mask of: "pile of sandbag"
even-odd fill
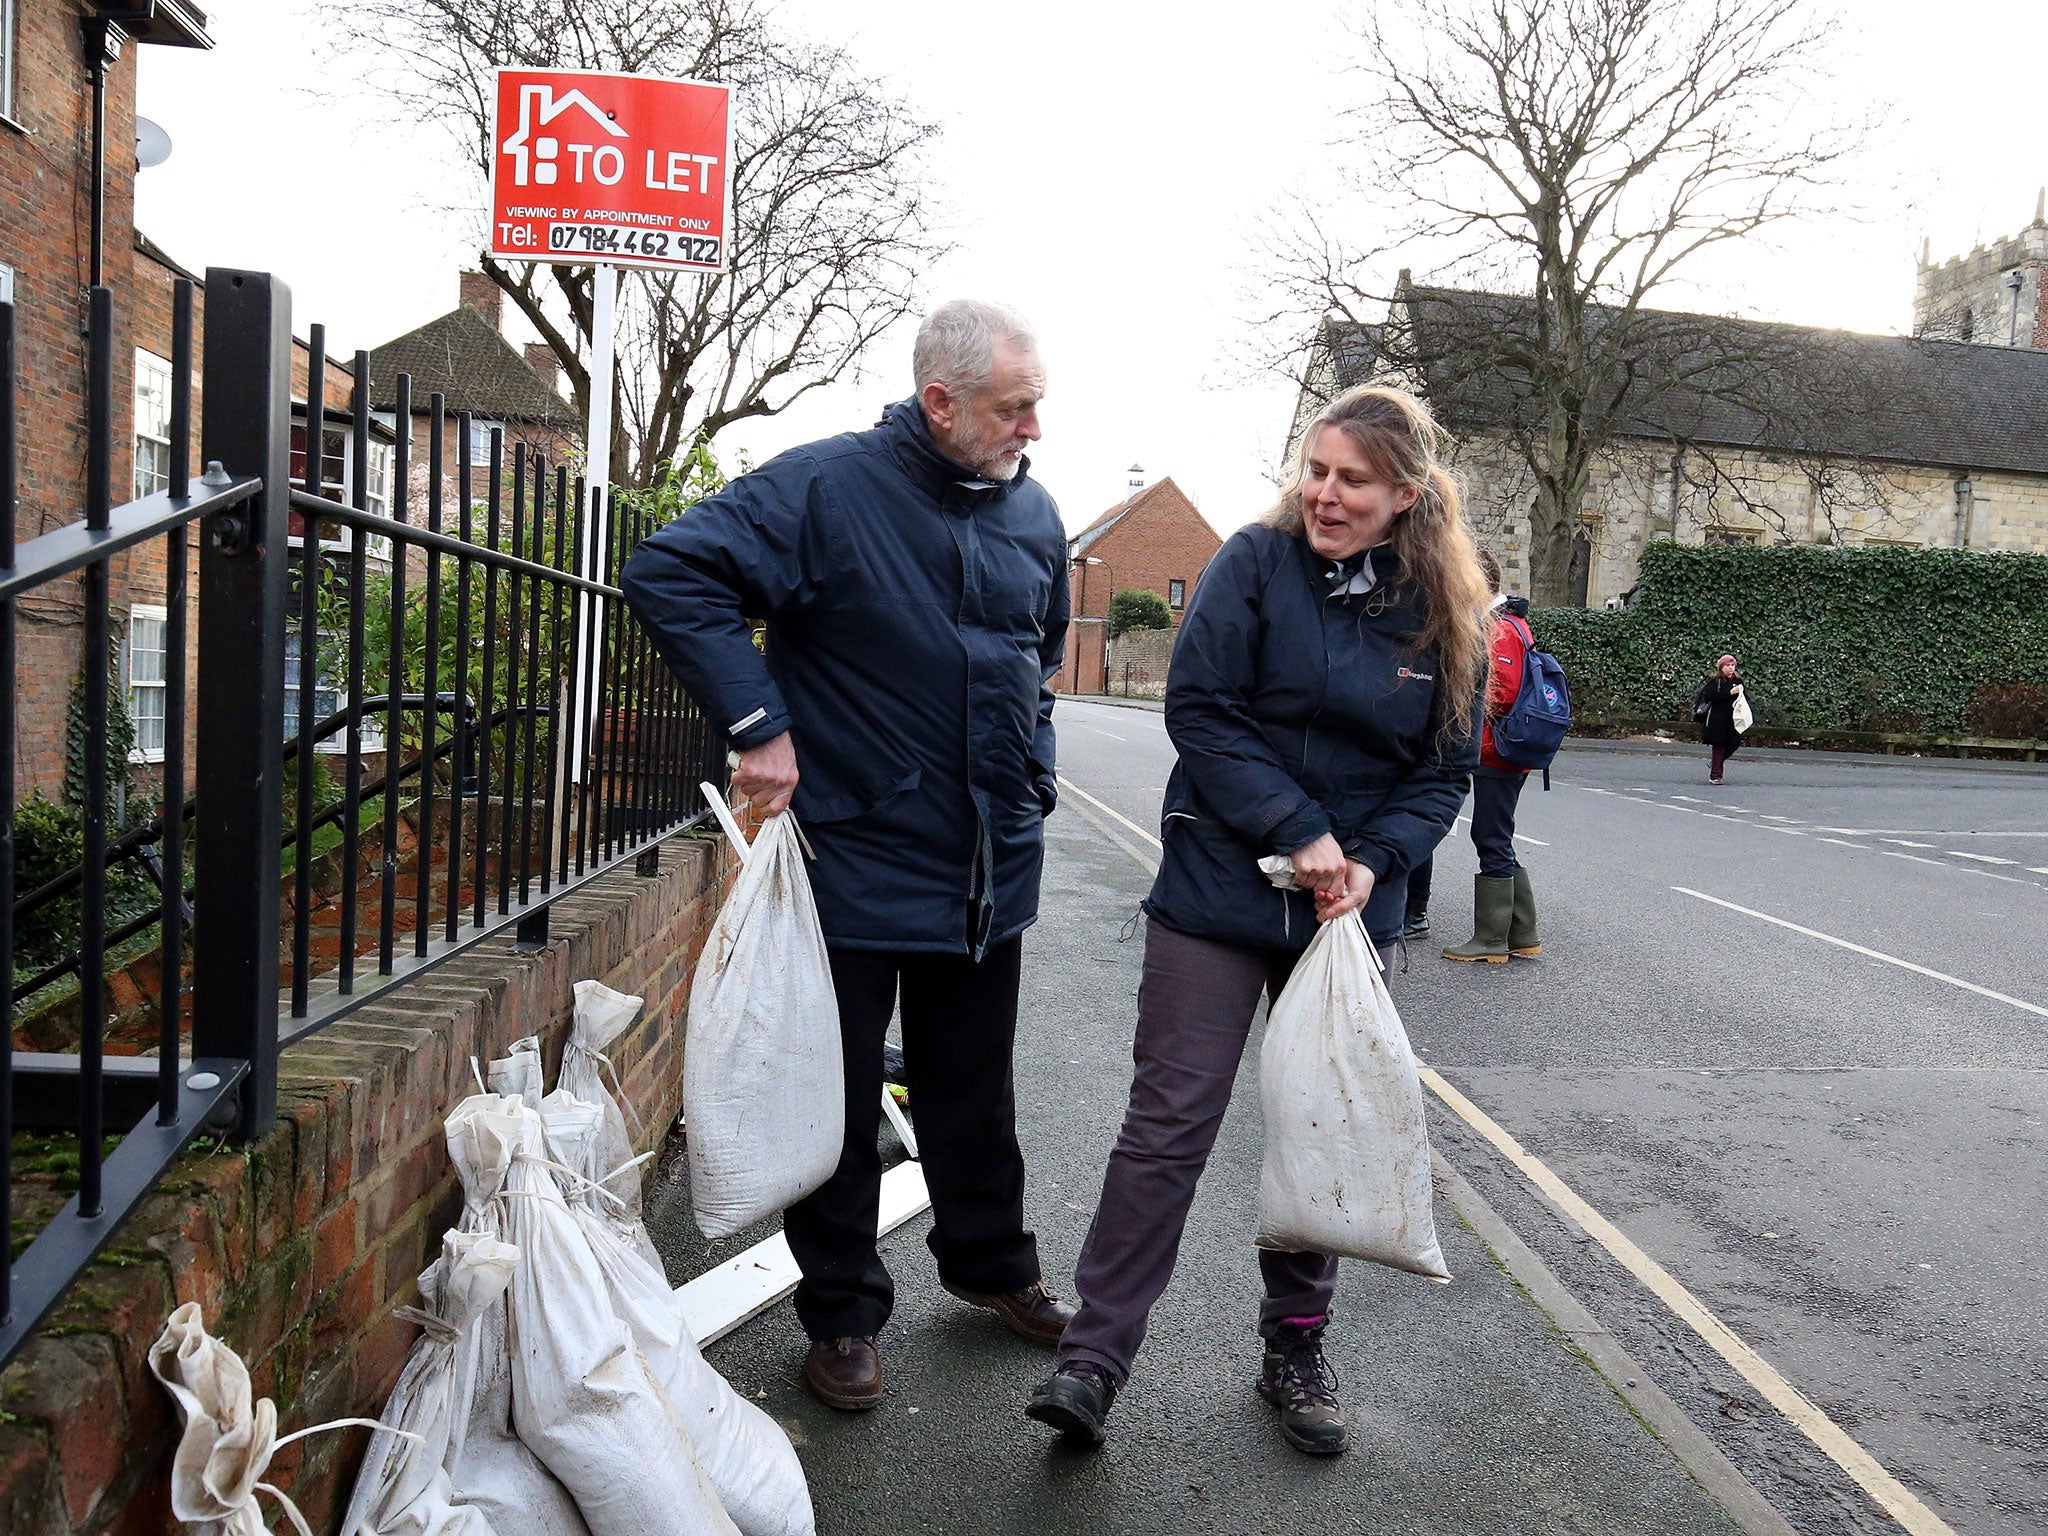
[[[539,1041],[523,1040],[490,1068],[490,1089],[465,1098],[448,1114],[445,1138],[464,1191],[464,1213],[435,1264],[420,1279],[423,1307],[406,1313],[424,1327],[364,1461],[341,1536],[813,1536],[814,1521],[805,1477],[787,1436],[762,1410],[737,1396],[699,1352],[638,1215],[638,1175],[620,1104],[604,1086],[604,1049],[635,1015],[641,1001],[588,982],[578,983],[575,1022],[557,1088],[543,1094]]]

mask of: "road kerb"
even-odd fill
[[[1470,1183],[1438,1153],[1431,1152],[1437,1180],[1458,1215],[1490,1249],[1499,1264],[1674,1455],[1694,1481],[1725,1510],[1746,1536],[1798,1536],[1793,1528],[1714,1443],[1568,1291],[1538,1255],[1522,1241]]]

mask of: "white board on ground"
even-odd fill
[[[707,1345],[736,1329],[792,1293],[801,1276],[785,1239],[778,1233],[678,1288],[677,1296],[683,1315],[699,1345]],[[930,1200],[919,1165],[907,1161],[887,1171],[882,1178],[878,1236],[889,1233],[929,1207]]]

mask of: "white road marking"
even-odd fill
[[[1859,850],[1868,851],[1867,845],[1846,841],[1842,839],[1833,837],[1821,837],[1819,841],[1835,845]]]
[[[1888,837],[1881,840],[1893,843],[1903,847],[1927,849],[1935,847],[1936,845],[1928,843],[1893,837]]]
[[[1880,849],[1875,850],[1886,856],[1917,862],[1939,868],[1954,868],[1943,864],[1940,860],[1931,859],[1915,854],[1901,852],[1893,849]]]
[[[1925,837],[1954,837],[1959,836],[1997,838],[2035,838],[2048,837],[2048,832],[2027,830],[1967,829],[1909,829],[1829,827],[1824,830],[1863,836],[1879,836],[1888,838],[1916,836]]]
[[[1430,1067],[1418,1067],[1420,1076],[1433,1093],[1483,1136],[1555,1204],[1636,1277],[1913,1536],[1955,1536],[1951,1528],[1677,1280],[1500,1126]]]
[[[2048,1008],[1917,964],[1889,954],[1682,886],[1672,886],[1673,890],[1741,914],[1755,918],[1879,961],[1962,989],[2047,1019]]]
[[[1081,721],[1075,720],[1068,723],[1079,728],[1120,741],[1124,741],[1128,738]]]
[[[1949,856],[1987,864],[2018,867],[2018,861],[2011,859],[1956,850],[1946,850]]]
[[[2048,867],[2028,867],[2028,872],[2037,874],[2048,875]]]
[[[1806,825],[1799,819],[1764,813],[1761,819],[1767,821],[1797,825]]]
[[[1518,833],[1512,834],[1514,840],[1534,846],[1543,847],[1552,846],[1547,842]],[[1454,818],[1454,825],[1462,823],[1469,825],[1470,817],[1459,815]]]

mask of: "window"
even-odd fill
[[[135,354],[134,437],[134,496],[140,498],[168,488],[171,453],[170,430],[172,372],[170,362],[138,347]]]
[[[1183,608],[1185,603],[1185,581],[1178,579],[1171,579],[1168,583],[1168,599],[1169,607],[1175,609]]]
[[[13,303],[15,298],[15,269],[6,263],[0,263],[0,303]],[[0,0],[0,4],[4,4],[4,0]]]
[[[352,443],[350,430],[344,425],[329,424],[321,430],[320,494],[346,506],[351,500]],[[365,478],[366,509],[377,516],[390,516],[394,455],[394,445],[371,439]],[[303,422],[295,423],[291,432],[290,474],[296,489],[305,482],[307,433]],[[342,549],[350,547],[346,528],[322,523],[322,545]],[[374,534],[366,541],[365,552],[371,559],[390,559],[390,539]],[[300,515],[291,514],[291,536],[295,547],[304,530]]]
[[[1762,542],[1761,530],[1720,527],[1711,527],[1704,530],[1703,543],[1712,546],[1755,546]]]
[[[470,423],[470,450],[472,463],[479,466],[488,466],[492,436],[493,431],[503,432],[505,426],[502,422],[473,418]],[[509,460],[509,443],[504,450],[505,456]]]
[[[296,628],[287,632],[285,644],[285,685],[284,708],[285,740],[296,737],[299,724],[300,636]],[[324,677],[317,680],[313,705],[316,724],[339,710],[342,693],[336,678]],[[345,736],[338,733],[320,742],[315,751],[345,751]],[[322,646],[331,666],[333,651],[331,647]]]
[[[14,93],[15,35],[16,31],[15,0],[0,0],[0,116],[13,120],[15,113]],[[0,301],[11,301],[11,294],[0,291]]]
[[[137,603],[131,606],[128,625],[127,706],[134,731],[132,761],[154,763],[163,761],[165,740],[167,611],[163,606]]]

